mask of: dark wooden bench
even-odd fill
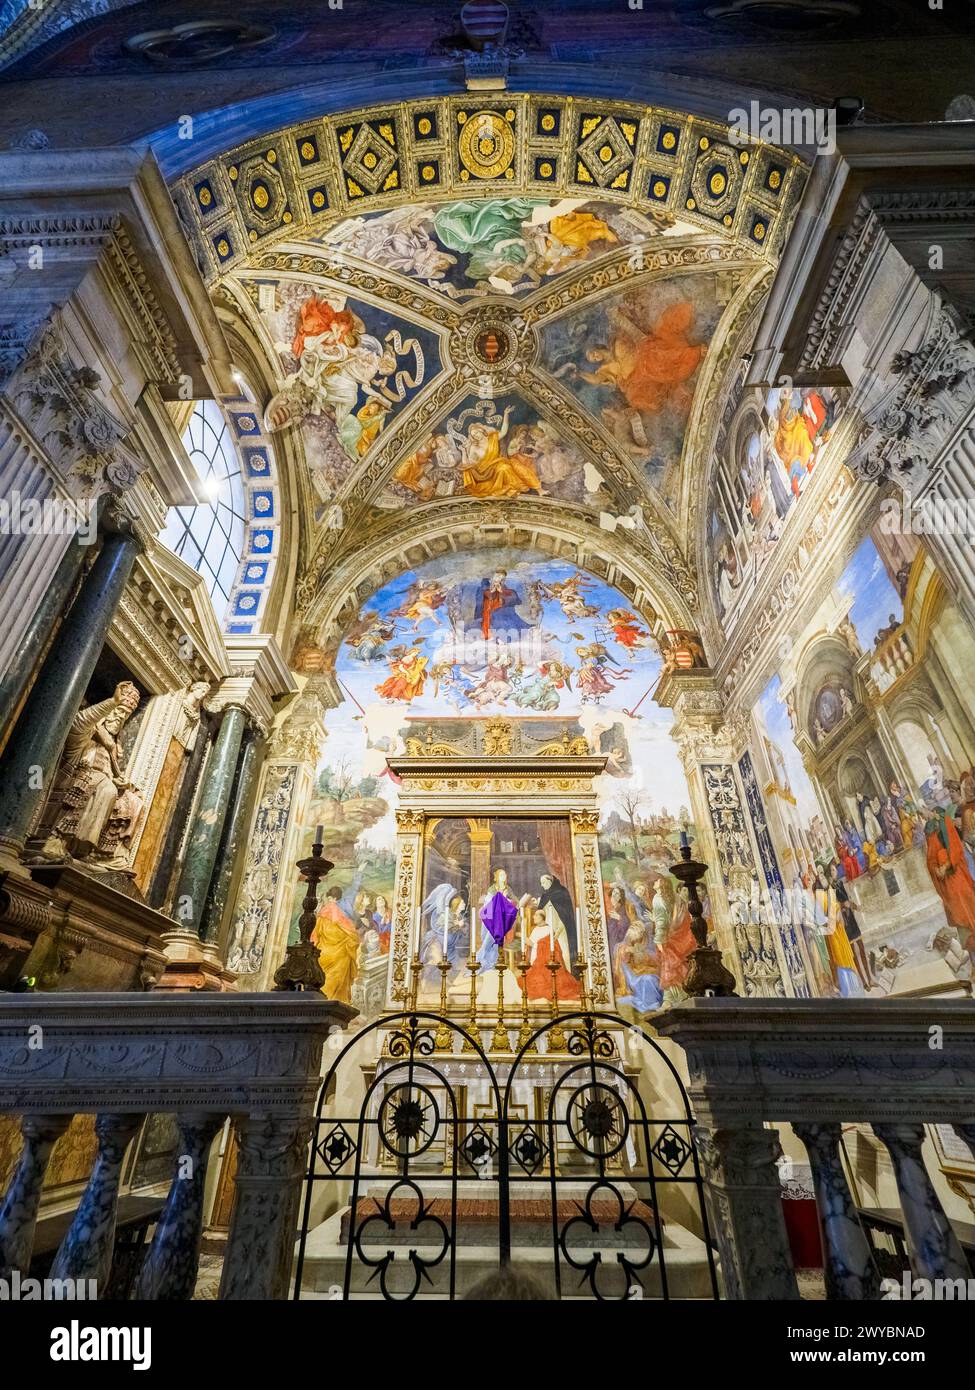
[[[903,1216],[900,1208],[858,1208],[858,1213],[865,1228],[870,1236],[881,1277],[899,1279],[905,1271],[911,1271],[904,1231]],[[952,1226],[972,1267],[975,1272],[975,1224],[953,1221]],[[873,1239],[874,1233],[881,1233],[890,1237],[894,1244],[894,1252],[878,1246]]]

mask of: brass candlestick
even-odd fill
[[[308,885],[302,904],[302,913],[298,922],[299,940],[288,947],[284,961],[274,974],[274,991],[323,991],[327,982],[321,966],[318,949],[310,939],[316,923],[318,899],[318,883],[333,869],[333,864],[323,857],[323,844],[318,837],[312,847],[312,855],[296,862],[301,879]]]
[[[508,1053],[513,1050],[508,1032],[505,1025],[504,1004],[504,991],[503,978],[506,967],[503,945],[499,945],[496,969],[498,974],[497,1020],[490,1046],[491,1051]]]
[[[519,971],[522,982],[522,1020],[517,1042],[518,1051],[525,1049],[527,1054],[537,1054],[538,1048],[532,1038],[533,1029],[530,1022],[529,1015],[527,976],[529,963],[526,950],[519,959]]]
[[[559,1011],[557,989],[557,974],[562,967],[560,962],[553,956],[546,965],[552,976],[551,1012],[554,1025],[547,1031],[548,1051],[567,1050],[567,1040],[559,1018]]]
[[[453,1032],[447,1021],[447,976],[452,965],[449,960],[445,955],[440,961],[438,967],[442,975],[440,998],[440,1006],[441,1020],[435,1038],[435,1051],[449,1051],[453,1043]]]
[[[408,1000],[408,1012],[416,1012],[417,1006],[418,992],[422,965],[419,953],[416,953],[411,962],[411,982]]]
[[[681,862],[670,866],[670,873],[687,888],[692,935],[698,947],[688,956],[689,967],[683,990],[691,997],[715,996],[736,997],[735,978],[723,964],[721,951],[707,945],[707,928],[697,886],[707,872],[707,865],[691,859],[686,835],[682,831],[680,848]]]
[[[477,1002],[476,977],[481,965],[472,951],[467,963],[467,968],[471,975],[470,998],[468,1029],[469,1037],[465,1037],[461,1052],[470,1053],[476,1053],[476,1049],[471,1039],[479,1039],[477,1016]]]
[[[590,1012],[591,1006],[588,992],[587,979],[588,963],[582,953],[581,942],[574,963],[580,986],[580,1006],[584,1012]]]

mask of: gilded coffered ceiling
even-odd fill
[[[330,117],[242,146],[180,178],[173,192],[204,274],[225,316],[237,317],[265,360],[264,427],[288,437],[301,455],[309,484],[309,562],[298,587],[306,611],[346,553],[387,536],[397,545],[410,530],[476,518],[494,524],[530,505],[540,525],[580,539],[614,533],[693,608],[697,585],[686,519],[723,391],[744,349],[743,334],[762,299],[804,182],[804,166],[792,155],[760,144],[736,145],[720,125],[677,113],[614,102],[481,92]]]

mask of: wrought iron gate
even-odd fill
[[[584,1012],[560,1015],[537,1028],[516,1054],[486,1054],[479,1039],[450,1018],[418,1011],[383,1017],[351,1037],[330,1067],[319,1096],[304,1194],[293,1297],[327,1291],[331,1297],[407,1300],[424,1295],[452,1299],[509,1261],[543,1280],[551,1298],[718,1297],[718,1284],[688,1100],[679,1076],[660,1046],[643,1029],[615,1015]],[[651,1051],[665,1065],[680,1099],[676,1114],[650,1114],[619,1048]],[[368,1084],[356,1114],[343,1114],[342,1096],[364,1039],[380,1030],[387,1034],[379,1061],[357,1066]],[[701,1233],[689,1251],[672,1249],[660,1200],[674,1187],[683,1189],[683,1210]],[[527,1090],[541,1105],[530,1115],[516,1097]]]

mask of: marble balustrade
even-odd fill
[[[693,999],[668,1011],[656,1023],[657,1031],[685,1049],[689,1074],[688,1095],[696,1121],[696,1141],[728,1298],[795,1299],[798,1295],[783,1213],[777,1160],[781,1151],[776,1125],[790,1123],[808,1153],[822,1230],[827,1298],[845,1300],[877,1299],[883,1292],[869,1238],[861,1226],[840,1155],[841,1125],[868,1124],[890,1153],[901,1204],[907,1249],[914,1277],[933,1281],[975,1277],[939,1200],[922,1156],[925,1124],[950,1124],[975,1153],[975,1011],[967,1000],[809,999]]]
[[[97,1153],[90,1178],[52,1267],[51,1278],[93,1280],[105,1288],[111,1269],[118,1194],[126,1153],[146,1114],[174,1113],[180,1135],[172,1184],[135,1288],[136,1298],[185,1299],[192,1295],[199,1259],[206,1166],[212,1141],[229,1115],[236,1124],[239,1146],[237,1198],[226,1251],[220,1296],[231,1300],[287,1297],[301,1179],[304,1173],[326,1037],[354,1016],[354,1010],[314,993],[172,995],[164,998],[142,993],[51,993],[4,996],[0,1015],[0,1114],[20,1115],[23,1145],[5,1194],[0,1199],[0,1277],[27,1276],[45,1173],[53,1147],[75,1114],[96,1114]]]

